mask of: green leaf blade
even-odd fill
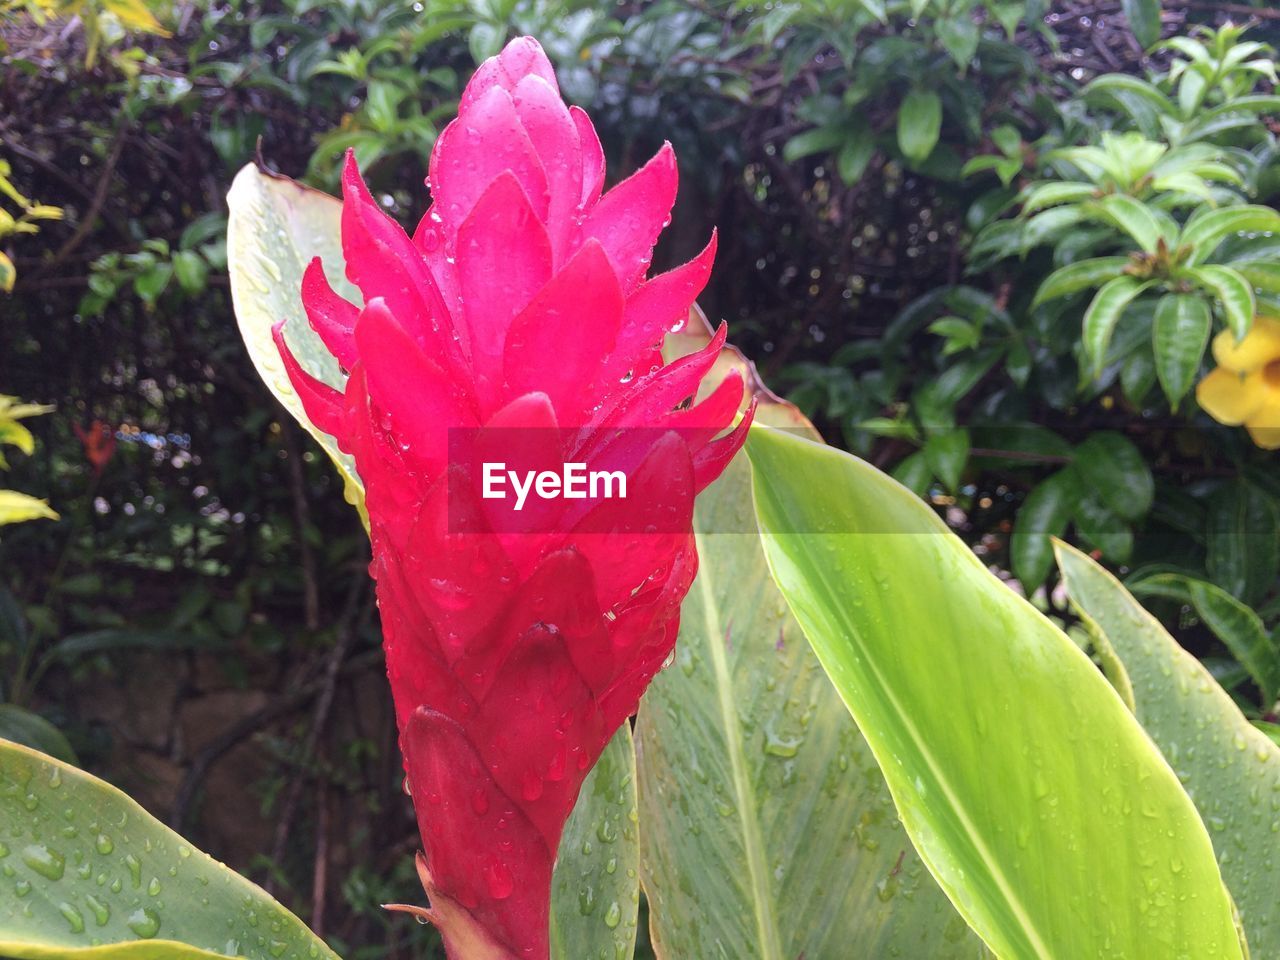
[[[1096,640],[1116,656],[1132,693],[1135,713],[1165,755],[1207,823],[1225,881],[1239,909],[1252,957],[1280,956],[1280,903],[1274,893],[1280,886],[1280,858],[1264,854],[1277,848],[1273,798],[1280,794],[1280,748],[1252,725],[1203,666],[1180,646],[1114,577],[1079,551],[1063,543],[1056,544],[1058,561],[1073,606],[1089,621]]]
[[[0,741],[0,831],[8,854],[2,861],[15,874],[5,881],[16,894],[0,898],[0,955],[25,960],[62,960],[106,956],[114,960],[222,957],[229,951],[254,960],[338,960],[334,953],[266,892],[187,843],[118,790],[76,768],[7,741]]]
[[[1152,331],[1152,341],[1157,377],[1171,406],[1175,409],[1194,383],[1212,328],[1212,318],[1203,300],[1198,296],[1179,294],[1168,294],[1161,298],[1156,309]]]
[[[1204,826],[1176,778],[1116,694],[1074,643],[995,578],[925,505],[873,468],[845,454],[775,431],[755,428],[748,442],[759,518],[773,575],[882,766],[907,830],[944,890],[996,954],[1008,958],[1241,956],[1229,904]],[[1164,895],[1145,899],[1146,911],[1133,909],[1133,893],[1151,884]],[[1072,746],[1056,747],[1069,728]]]
[[[904,99],[898,114],[897,133],[899,147],[907,160],[913,163],[921,163],[931,154],[939,140],[942,118],[942,105],[938,94],[930,90],[912,89]]]

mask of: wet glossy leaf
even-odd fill
[[[1224,878],[1240,912],[1253,958],[1280,956],[1280,855],[1276,825],[1280,820],[1280,748],[1247,720],[1231,699],[1196,658],[1187,653],[1114,577],[1078,550],[1058,542],[1057,557],[1073,606],[1092,625],[1092,636],[1111,672],[1122,671],[1113,681],[1131,691],[1135,714],[1165,755],[1208,826]]]
[[[227,256],[235,314],[245,345],[260,376],[274,395],[331,458],[344,478],[346,498],[363,513],[363,487],[351,457],[339,450],[334,439],[310,423],[284,369],[271,335],[272,325],[287,320],[284,335],[300,364],[310,373],[337,388],[345,381],[337,363],[307,322],[300,296],[302,273],[313,257],[322,257],[328,278],[336,291],[359,304],[359,292],[345,280],[339,230],[340,202],[335,198],[284,177],[267,174],[250,163],[238,173],[228,195],[229,208]]]
[[[1033,307],[1049,300],[1094,288],[1121,276],[1123,270],[1129,261],[1127,257],[1101,257],[1076,262],[1063,267],[1050,274],[1038,288],[1033,303]]]
[[[1193,384],[1212,330],[1212,319],[1207,306],[1200,297],[1186,294],[1167,294],[1157,303],[1152,332],[1152,343],[1157,377],[1172,407],[1176,408]]]
[[[980,946],[933,881],[906,839],[876,763],[769,576],[751,509],[749,464],[740,456],[698,502],[695,513],[700,569],[683,611],[674,663],[658,676],[643,700],[636,725],[645,888],[650,900],[652,941],[662,960],[724,957],[739,960],[847,957],[853,943],[859,958],[978,958]],[[763,396],[758,419],[812,430],[794,408]],[[727,349],[716,372],[747,365]]]
[[[1129,303],[1151,285],[1149,281],[1142,282],[1128,276],[1120,276],[1105,283],[1090,303],[1085,313],[1083,323],[1083,347],[1094,377],[1100,375],[1114,330]]]
[[[639,845],[637,830],[635,754],[630,725],[625,722],[606,748],[582,786],[580,797],[562,835],[553,882],[550,933],[552,960],[581,960],[602,954],[610,960],[628,960],[634,955],[639,895]]]
[[[900,814],[921,855],[959,910],[998,956],[1006,958],[1241,958],[1231,910],[1206,829],[1175,776],[1116,693],[1074,642],[994,576],[925,504],[869,465],[841,452],[779,431],[756,427],[748,443],[766,552],[776,580],[884,770]]]
[[[79,956],[117,960],[148,960],[241,956],[255,960],[336,960],[336,954],[261,888],[194,848],[113,787],[72,766],[8,741],[0,741],[0,889],[0,955],[26,960],[76,960]]]

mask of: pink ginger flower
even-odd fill
[[[691,262],[647,278],[654,244],[669,218],[678,186],[675,159],[669,144],[633,175],[602,195],[606,161],[588,115],[562,101],[551,65],[535,40],[520,37],[478,69],[430,157],[431,206],[411,239],[376,205],[349,155],[343,178],[342,240],[348,278],[362,291],[363,308],[333,292],[317,259],[306,272],[301,294],[310,323],[349,376],[342,393],[302,372],[276,328],[277,343],[310,418],[353,456],[365,488],[386,655],[407,774],[425,852],[418,865],[431,906],[415,911],[439,925],[451,957],[546,960],[552,872],[560,837],[587,772],[673,649],[682,602],[698,566],[691,526],[694,496],[717,477],[745,439],[752,411],[726,436],[744,398],[741,380],[732,375],[696,405],[691,401],[726,340],[723,326],[705,350],[665,366],[659,349],[665,333],[680,326],[709,276],[716,238]],[[477,495],[479,464],[496,458],[520,465],[588,461],[626,472],[627,498],[541,501],[525,512]]]

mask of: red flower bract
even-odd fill
[[[693,261],[646,279],[654,245],[676,196],[676,162],[669,144],[632,176],[602,195],[605,158],[587,114],[562,102],[550,63],[534,40],[522,37],[478,69],[430,157],[432,205],[411,240],[374,202],[349,156],[343,179],[342,239],[348,277],[363,293],[360,309],[333,292],[317,260],[306,272],[301,295],[310,323],[349,375],[341,394],[301,371],[276,328],[277,342],[310,418],[353,455],[365,488],[385,646],[407,773],[424,844],[423,881],[452,957],[547,958],[550,879],[561,833],[587,773],[674,647],[679,611],[697,565],[691,526],[693,496],[716,477],[741,445],[751,413],[725,437],[742,401],[743,383],[733,375],[697,405],[690,402],[725,342],[723,326],[705,350],[664,367],[659,348],[664,335],[682,324],[708,277],[716,239]],[[475,495],[474,472],[493,453],[515,463],[589,461],[625,469],[628,498],[541,502],[524,514]]]

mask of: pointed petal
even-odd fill
[[[349,371],[359,359],[354,340],[354,328],[359,312],[358,308],[334,292],[325,274],[320,258],[312,258],[304,273],[301,291],[302,300],[309,323],[326,347],[337,359],[342,368]]]
[[[466,384],[453,379],[423,351],[379,297],[370,302],[361,313],[356,329],[356,341],[367,379],[370,398],[384,414],[382,432],[395,437],[407,460],[419,464],[426,477],[440,476],[446,458],[447,426],[464,427],[476,425]]]
[[[668,143],[637,172],[611,189],[590,212],[582,227],[582,238],[596,237],[602,243],[625,289],[630,290],[640,282],[651,261],[653,248],[660,233],[667,223],[676,197],[677,175],[674,153]]]
[[[446,234],[458,228],[493,180],[505,171],[510,171],[525,192],[529,204],[540,220],[546,217],[548,206],[547,177],[518,116],[510,94],[499,86],[491,86],[466,107],[442,132],[432,152],[430,163],[430,177],[435,207],[444,222]]]
[[[471,343],[473,368],[486,409],[496,399],[501,383],[503,346],[514,316],[528,305],[551,277],[551,250],[545,229],[530,207],[522,187],[511,173],[502,173],[492,182],[461,226],[458,235],[458,250],[466,252],[458,258],[458,275]]]
[[[348,278],[361,290],[366,303],[381,297],[403,327],[432,355],[441,357],[451,370],[458,366],[458,349],[452,335],[453,321],[434,280],[417,248],[399,225],[379,208],[360,176],[353,153],[349,151],[343,175],[342,241]]]
[[[600,243],[589,240],[511,323],[504,350],[504,374],[507,393],[521,393],[536,389],[545,390],[565,426],[579,426],[584,422],[586,409],[592,405],[591,390],[602,360],[613,348],[623,316],[624,302],[618,280]]]
[[[303,370],[285,340],[283,331],[284,321],[280,321],[271,327],[272,336],[283,361],[286,372],[299,398],[308,417],[317,428],[336,437],[342,432],[343,394]]]
[[[476,920],[515,957],[547,955],[550,886],[554,852],[512,798],[497,784],[465,730],[452,718],[423,706],[414,713],[401,739],[432,885],[468,909]]]
[[[540,44],[533,37],[523,36],[514,39],[497,55],[489,58],[480,65],[465,88],[460,101],[460,111],[472,103],[491,87],[498,86],[510,93],[514,91],[520,82],[526,77],[533,76],[545,81],[558,96],[558,86],[554,70]]]
[[[570,236],[581,201],[582,185],[582,165],[579,161],[580,151],[578,129],[553,84],[548,84],[542,76],[530,75],[521,79],[513,92],[513,100],[517,113],[546,174],[549,196],[546,224],[557,264],[566,258]]]
[[[554,620],[530,623],[499,671],[476,716],[468,722],[468,732],[498,782],[541,833],[548,849],[557,850],[563,826],[586,772],[578,758],[586,757],[588,769],[613,731],[606,731],[588,686],[574,665],[566,640]]]
[[[710,443],[695,454],[694,463],[696,490],[699,493],[718,478],[744,444],[758,405],[754,400],[733,432]]]
[[[713,338],[703,349],[678,359],[656,371],[636,380],[632,389],[602,421],[607,424],[625,425],[635,427],[649,425],[684,401],[695,396],[702,380],[714,365],[727,338],[727,327],[722,323]]]
[[[596,203],[602,192],[605,175],[605,158],[602,146],[593,124],[586,112],[575,105],[569,108],[570,114],[578,130],[582,161],[582,206],[587,209]]]
[[[717,234],[713,231],[711,241],[693,260],[640,284],[628,298],[616,348],[606,364],[606,372],[599,381],[603,388],[615,382],[628,370],[646,369],[666,334],[682,327],[687,321],[689,311],[708,281],[717,246]]]

